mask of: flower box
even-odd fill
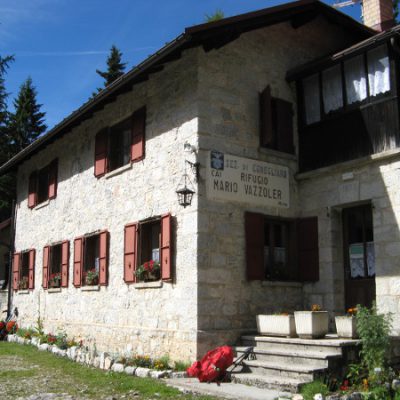
[[[296,333],[294,317],[293,315],[257,315],[256,319],[258,332],[262,335],[277,336],[295,337]]]
[[[358,337],[356,325],[356,318],[353,316],[336,316],[335,319],[337,333],[339,337],[350,338],[356,338]]]
[[[309,339],[315,339],[324,337],[328,331],[329,320],[328,311],[295,311],[294,314],[296,330],[297,334],[300,338]]]

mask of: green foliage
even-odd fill
[[[42,319],[41,320],[40,315],[37,319],[35,330],[36,330],[38,336],[44,335],[44,327]]]
[[[123,75],[127,64],[122,62],[122,52],[113,44],[110,50],[110,54],[107,59],[107,70],[105,71],[96,70],[96,73],[102,77],[105,81],[103,86],[108,86],[118,78]]]
[[[315,394],[321,393],[325,397],[329,392],[327,385],[320,381],[316,380],[316,381],[308,383],[301,387],[300,392],[303,396],[305,400],[313,400]]]
[[[357,325],[357,329],[361,342],[362,348],[360,352],[361,358],[364,365],[371,376],[374,372],[374,368],[379,368],[384,369],[386,360],[387,353],[390,343],[390,334],[392,319],[391,314],[377,314],[376,304],[374,303],[371,309],[358,305],[357,306],[358,311],[356,317]]]
[[[31,339],[36,333],[35,329],[31,328],[19,328],[16,333],[18,336],[27,339]]]
[[[189,362],[179,361],[175,361],[174,366],[174,370],[179,371],[186,371],[191,365],[191,363]]]
[[[30,77],[21,85],[18,94],[13,103],[15,110],[11,115],[10,124],[10,128],[12,133],[11,142],[14,154],[19,152],[30,144],[40,136],[47,128],[44,122],[45,113],[40,111],[42,105],[37,103],[37,92]]]
[[[363,383],[363,379],[366,379],[368,376],[368,372],[365,367],[361,364],[350,364],[348,367],[348,371],[346,375],[349,381],[349,383],[352,387],[353,385],[357,386],[361,385]]]
[[[218,9],[212,14],[206,14],[205,17],[205,21],[206,23],[213,22],[223,19],[225,16],[223,11],[219,9]]]
[[[392,398],[390,389],[388,388],[384,385],[380,385],[370,389],[369,392],[363,397],[369,400],[387,400]]]

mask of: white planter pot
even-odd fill
[[[336,316],[335,319],[337,333],[339,337],[350,338],[357,338],[358,336],[356,326],[356,318],[353,316]]]
[[[311,339],[322,338],[327,334],[328,330],[329,319],[327,311],[296,311],[294,313],[296,329],[297,334],[300,338]]]
[[[258,332],[262,335],[277,336],[281,336],[292,337],[296,336],[296,331],[294,317],[293,315],[257,315],[256,319],[257,323]]]

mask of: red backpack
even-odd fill
[[[227,346],[222,346],[208,352],[206,354],[201,360],[193,363],[192,366],[187,369],[187,372],[190,377],[197,377],[200,382],[210,382],[222,380],[224,378],[226,371],[229,366],[233,364],[233,351],[231,347]]]

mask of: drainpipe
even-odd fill
[[[7,313],[7,318],[9,318],[11,314],[12,292],[12,287],[13,275],[12,271],[13,267],[13,255],[15,251],[15,236],[16,214],[16,203],[13,199],[12,206],[12,212],[10,228],[10,238],[9,261],[9,269],[8,290]]]

